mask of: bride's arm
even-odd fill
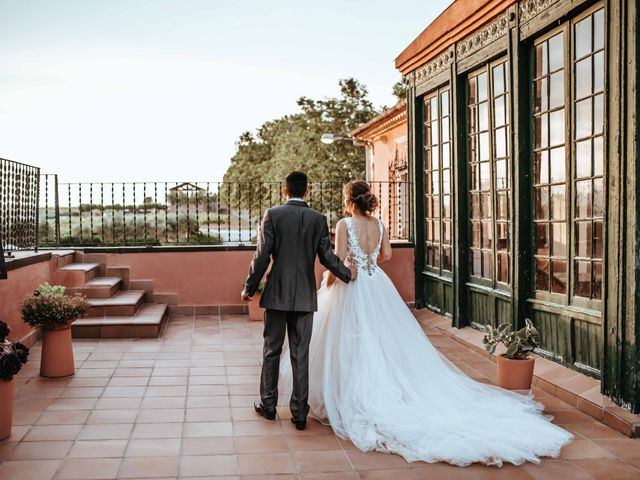
[[[380,253],[378,257],[378,263],[382,263],[382,262],[390,260],[392,256],[392,251],[389,238],[389,235],[386,227],[383,227],[383,234],[381,245]]]
[[[346,225],[344,221],[340,220],[337,224],[336,228],[336,232],[335,253],[339,258],[343,263],[347,255],[347,244],[348,240],[347,235]],[[337,277],[330,272],[328,272],[327,285],[330,286],[337,280]]]

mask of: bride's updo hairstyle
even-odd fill
[[[379,203],[378,199],[372,191],[368,183],[361,180],[355,180],[344,185],[343,192],[346,204],[350,210],[357,210],[363,215],[371,213],[377,209]]]

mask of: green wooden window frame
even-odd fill
[[[510,268],[511,220],[510,203],[511,189],[510,160],[511,156],[510,133],[510,118],[509,65],[508,58],[504,57],[471,72],[467,78],[467,125],[469,204],[469,272],[475,283],[481,283],[495,288],[508,289],[512,275]]]
[[[534,44],[533,106],[534,162],[533,171],[534,271],[534,287],[536,298],[597,310],[601,309],[603,262],[605,148],[604,141],[605,50],[604,9],[600,3],[536,40]]]
[[[445,86],[424,96],[424,116],[423,120],[424,136],[424,193],[425,241],[425,266],[427,270],[440,274],[450,275],[453,267],[452,236],[452,153],[451,124],[451,95],[449,86]]]

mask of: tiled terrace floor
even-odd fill
[[[358,452],[350,442],[337,439],[329,428],[311,420],[306,431],[298,433],[289,422],[287,408],[280,409],[278,422],[269,422],[256,416],[251,406],[257,396],[261,345],[261,323],[235,316],[173,316],[161,340],[75,341],[77,372],[74,378],[51,380],[38,377],[39,347],[33,348],[31,361],[19,376],[13,437],[0,443],[0,480],[101,479],[125,478],[326,479],[512,479],[640,479],[640,440],[629,439],[537,388],[533,391],[559,423],[576,434],[575,442],[563,450],[559,460],[545,460],[541,465],[507,466],[500,469],[476,465],[462,469],[444,464],[407,463],[396,455]],[[469,375],[487,383],[494,375],[495,364],[432,328],[424,327],[432,342]]]

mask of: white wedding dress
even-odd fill
[[[572,440],[572,435],[549,421],[542,413],[543,406],[526,396],[474,381],[464,374],[433,347],[388,277],[376,264],[382,241],[369,256],[361,249],[352,218],[346,218],[349,241],[347,262],[358,267],[358,278],[347,285],[338,281],[328,288],[324,282],[318,293],[318,311],[314,319],[309,362],[309,402],[312,416],[329,423],[340,438],[350,439],[360,450],[398,453],[408,461],[443,462],[464,466],[477,462],[493,466],[508,462],[518,465],[526,461],[538,463],[541,456],[557,457],[562,447]],[[280,369],[280,394],[288,399],[291,392],[291,368],[288,352],[282,355]],[[380,238],[384,231],[380,223]]]

